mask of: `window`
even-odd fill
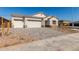
[[[56,21],[51,22],[54,24],[56,24]]]

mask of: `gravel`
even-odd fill
[[[19,33],[31,36],[36,37],[39,39],[44,39],[48,38],[55,37],[62,35],[63,35],[67,34],[56,30],[54,30],[51,28],[26,28],[24,29],[20,28],[18,29],[11,29],[11,32],[15,33],[19,32],[17,33],[21,32]]]
[[[6,33],[8,32],[5,32],[4,36],[2,37],[0,34],[0,47],[5,47],[18,44],[22,43],[26,43],[39,40],[45,39],[58,36],[63,35],[65,34],[61,32],[59,32],[50,28],[22,28],[12,29],[11,27],[10,32]],[[4,30],[6,31],[6,29]],[[1,32],[0,31],[0,33],[1,33]]]

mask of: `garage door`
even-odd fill
[[[34,22],[36,21],[28,21],[27,24],[27,28],[37,28],[41,27],[41,22],[36,22],[38,21]]]
[[[21,21],[14,21],[14,28],[23,28],[23,22]]]

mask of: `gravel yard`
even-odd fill
[[[54,30],[51,28],[28,28],[24,29],[11,29],[11,32],[15,33],[19,32],[17,33],[22,33],[30,36],[37,37],[39,39],[44,39],[48,38],[55,37],[63,35],[66,35],[68,33],[59,32],[61,31]]]
[[[51,28],[27,28],[21,29],[23,28],[19,28],[17,29],[10,29],[10,31],[8,35],[4,35],[4,37],[0,37],[0,48],[3,47],[5,47],[18,44],[23,43],[32,43],[33,41],[37,41],[41,40],[50,39],[50,38],[55,37],[55,38],[61,36],[63,36],[69,34],[69,33],[62,32],[58,30],[54,30]]]
[[[53,37],[48,39],[35,41],[27,44],[27,43],[20,44],[12,46],[11,46],[4,48],[0,48],[0,50],[5,51],[79,51],[79,35],[78,37],[79,33],[75,33],[73,34],[69,34],[64,36],[63,34],[63,36]]]

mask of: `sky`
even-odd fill
[[[29,15],[33,15],[37,13],[42,12],[47,15],[50,16],[55,16],[60,20],[65,20],[74,21],[78,21],[79,19],[79,8],[77,7],[0,7],[0,16],[4,16],[5,18],[10,19],[11,18],[11,14],[16,14]]]

